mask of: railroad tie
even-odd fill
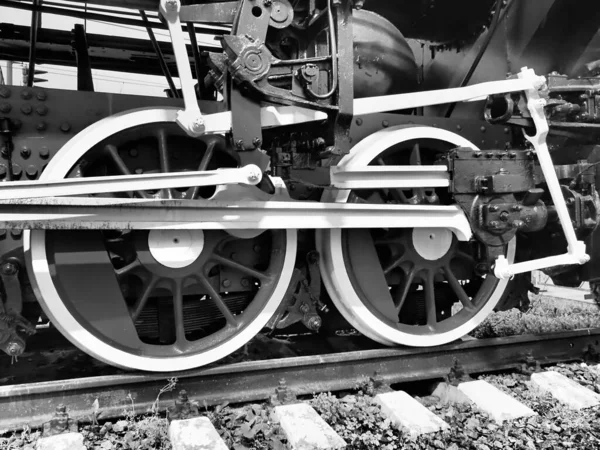
[[[544,392],[548,392],[558,401],[568,407],[577,410],[596,406],[600,404],[600,395],[559,373],[554,371],[545,371],[547,372],[534,373],[531,378],[534,385]]]
[[[70,433],[65,433],[47,437],[43,437],[38,440],[36,446],[36,450],[86,450],[83,441],[84,439],[81,433],[72,432]]]
[[[396,391],[378,394],[374,399],[376,403],[380,405],[382,414],[392,422],[396,427],[405,429],[414,437],[424,434],[437,432],[449,428],[448,424],[429,410],[422,404],[404,391]]]
[[[503,392],[489,383],[483,380],[477,380],[473,381],[465,382],[459,384],[458,389],[481,410],[487,414],[496,422],[501,423],[506,420],[514,420],[519,418],[532,416],[537,414],[532,410],[511,396]]]
[[[228,448],[213,425],[207,417],[197,417],[184,420],[174,420],[170,423],[169,430],[169,438],[172,444],[173,450],[227,450]]]
[[[296,403],[296,404],[277,406],[274,411],[276,420],[278,420],[292,450],[318,450],[341,449],[345,448],[347,444],[319,415],[311,406],[305,403]]]

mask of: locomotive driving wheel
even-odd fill
[[[506,288],[507,280],[500,280],[490,275],[481,275],[476,269],[478,259],[485,251],[478,242],[460,242],[450,230],[436,227],[435,223],[424,223],[423,227],[411,229],[327,230],[317,233],[317,245],[320,252],[323,281],[333,302],[351,325],[363,334],[385,345],[434,346],[448,343],[469,333],[491,313]],[[477,148],[461,136],[441,129],[419,126],[398,126],[381,131],[363,140],[339,164],[348,167],[363,167],[367,165],[418,165],[433,164],[452,148],[461,147]],[[451,204],[452,200],[447,190],[419,188],[414,189],[338,190],[325,192],[323,201],[404,204]],[[515,242],[514,238],[505,248],[505,255],[510,263],[514,260]]]
[[[224,357],[242,346],[261,330],[277,309],[290,282],[296,253],[296,230],[271,230],[260,233],[239,232],[229,233],[225,230],[191,230],[168,229],[108,231],[66,230],[39,230],[24,233],[29,276],[39,301],[52,322],[70,341],[89,354],[107,363],[124,368],[152,371],[181,371],[208,364]],[[186,136],[175,123],[176,109],[143,109],[110,117],[94,124],[73,139],[50,161],[41,178],[46,180],[71,177],[106,176],[193,170],[213,170],[224,167],[238,167],[237,153],[228,151],[223,137],[216,135],[195,139]],[[112,196],[135,198],[180,199],[217,198],[231,187],[211,186],[198,188],[153,190],[151,185],[147,190],[121,193]],[[270,194],[252,187],[263,199]]]

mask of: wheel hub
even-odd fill
[[[453,238],[452,233],[449,229],[433,228],[414,228],[412,235],[412,239],[413,245],[417,253],[423,258],[430,261],[440,260],[450,249]]]
[[[151,230],[148,236],[148,246],[151,254],[158,263],[167,267],[177,269],[186,267],[192,264],[200,255],[204,247],[204,232],[201,230]]]

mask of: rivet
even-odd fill
[[[486,131],[486,127],[485,126],[481,126],[480,129],[480,130],[482,133]]]
[[[0,87],[0,97],[3,98],[9,98],[11,93],[10,89],[9,89],[5,87]]]
[[[491,158],[495,155],[491,152],[487,152],[485,156],[487,157],[485,158]]]
[[[43,91],[39,91],[36,96],[39,101],[45,101],[47,98],[47,94]]]
[[[460,131],[462,130],[462,126],[461,125],[457,125],[456,128],[459,132]]]
[[[21,112],[26,115],[27,115],[31,114],[32,110],[32,109],[31,105],[27,104],[21,106]]]
[[[356,123],[358,126],[362,126],[363,122],[363,119],[362,118],[358,118],[357,120],[356,118]]]
[[[48,148],[46,147],[42,147],[39,152],[39,156],[43,159],[47,159],[48,158],[50,153]]]
[[[509,134],[510,131],[509,128],[504,128],[503,130],[505,134]]]
[[[139,154],[137,149],[130,149],[129,152],[129,156],[133,157],[137,157],[138,155]]]
[[[12,167],[12,172],[14,177],[16,178],[20,178],[22,174],[22,168],[17,164],[13,164]]]
[[[143,169],[141,168],[137,168],[136,170],[135,168],[135,173],[139,175],[143,174]]]
[[[26,170],[26,174],[27,178],[31,179],[35,179],[37,176],[38,172],[37,167],[33,165],[29,165]]]
[[[71,125],[67,122],[63,122],[60,126],[61,131],[66,132],[67,132],[71,129]]]
[[[14,229],[10,232],[12,237],[16,239],[20,239],[22,235],[22,230],[21,230]]]
[[[389,127],[389,121],[385,120],[382,122],[382,126],[385,128]]]
[[[44,105],[39,105],[36,109],[37,114],[41,116],[45,116],[48,112],[48,108]]]
[[[434,123],[433,126],[434,127],[436,127],[437,129],[438,125],[439,124]]]
[[[231,281],[227,279],[224,279],[222,283],[223,287],[227,288],[231,286]]]
[[[259,253],[261,250],[261,246],[259,245],[254,245],[253,250],[255,251],[253,252]]]
[[[250,281],[246,278],[242,278],[241,281],[241,286],[244,287],[248,287],[250,285]]]
[[[12,107],[9,103],[4,103],[0,104],[0,112],[3,113],[8,113],[11,111]]]
[[[481,143],[483,145],[485,145],[485,140],[482,140]]]
[[[480,158],[482,156],[482,152],[478,151],[474,152],[474,157],[476,158]]]
[[[36,129],[41,132],[46,130],[47,126],[45,122],[40,122],[40,123],[36,125]]]
[[[26,89],[21,92],[21,98],[27,100],[32,98],[32,94],[30,90]]]
[[[21,150],[20,152],[22,157],[26,159],[31,155],[31,151],[29,147],[24,146]]]

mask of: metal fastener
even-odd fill
[[[363,122],[363,119],[362,118],[358,118],[357,120],[356,118],[356,123],[358,126],[362,126]]]
[[[16,178],[20,178],[22,174],[22,168],[17,164],[13,164],[12,167],[13,176]]]
[[[255,148],[260,148],[262,144],[262,139],[255,137],[253,140],[253,144]]]
[[[386,120],[385,119],[382,123],[382,126],[385,128],[389,127],[389,122]]]
[[[31,153],[31,149],[28,147],[25,146],[21,149],[20,153],[22,157],[26,159],[30,157]]]
[[[21,98],[27,100],[32,98],[32,94],[30,90],[26,89],[21,92]]]
[[[61,131],[66,132],[70,131],[71,127],[70,123],[66,122],[63,122],[60,126]]]
[[[45,131],[47,128],[47,124],[45,122],[41,122],[36,125],[37,132],[38,131]]]
[[[32,109],[31,105],[27,104],[25,104],[21,106],[21,112],[26,115],[30,115],[32,111]]]
[[[7,114],[8,113],[11,111],[12,107],[9,103],[1,103],[0,106],[0,112],[3,113]]]
[[[48,159],[50,153],[48,148],[46,147],[42,147],[39,151],[39,156],[43,159]]]
[[[10,89],[9,89],[6,87],[0,87],[0,97],[3,98],[9,98],[11,93]]]
[[[227,279],[223,280],[222,283],[223,287],[227,288],[231,287],[231,281]]]
[[[38,172],[37,167],[33,165],[29,165],[26,169],[26,174],[27,178],[32,179],[33,179],[37,178]]]
[[[39,91],[36,96],[39,101],[45,101],[47,98],[47,94],[43,91]]]
[[[38,105],[40,106],[36,107],[36,113],[41,116],[45,116],[48,112],[48,108],[44,105]]]

